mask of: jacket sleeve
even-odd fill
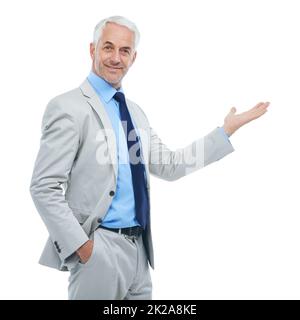
[[[219,127],[218,127],[204,137],[197,140],[185,147],[172,151],[163,143],[154,130],[150,127],[150,146],[149,169],[152,174],[165,180],[172,181],[176,180],[182,177],[202,168],[234,151],[229,139],[224,136]]]
[[[51,239],[61,260],[63,261],[70,256],[83,244],[89,239],[69,207],[65,197],[63,187],[67,185],[69,175],[72,169],[73,162],[76,161],[76,156],[79,145],[79,130],[72,116],[64,110],[57,100],[53,100],[47,105],[42,122],[42,134],[40,142],[40,147],[34,167],[30,187],[30,192],[35,206],[47,228]]]

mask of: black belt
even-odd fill
[[[128,236],[133,236],[138,237],[142,234],[143,230],[143,228],[139,226],[130,227],[124,228],[110,228],[100,225],[99,228],[105,229],[111,231],[121,234],[124,234]]]

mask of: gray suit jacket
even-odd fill
[[[37,209],[49,232],[49,237],[40,260],[41,264],[61,270],[68,270],[77,257],[75,251],[88,240],[105,215],[112,201],[116,185],[118,168],[116,144],[116,140],[110,120],[99,98],[89,82],[85,80],[80,87],[53,98],[47,105],[42,122],[42,135],[40,143],[40,147],[34,167],[30,188],[31,195]],[[217,128],[204,137],[195,141],[187,147],[173,151],[169,150],[161,141],[155,132],[150,126],[146,116],[137,104],[127,99],[128,108],[135,124],[138,127],[146,171],[148,191],[150,195],[149,173],[166,180],[176,180],[215,161],[220,159],[234,150],[231,144]],[[147,231],[143,237],[150,265],[154,268],[153,248],[152,243],[150,222]]]

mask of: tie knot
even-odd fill
[[[120,102],[125,102],[125,95],[123,93],[118,91],[118,92],[115,93],[114,98],[117,102],[122,103]]]

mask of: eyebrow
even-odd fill
[[[103,45],[109,44],[114,46],[114,44],[112,42],[108,41],[106,41]],[[132,48],[127,46],[121,48],[124,49],[132,50]]]

